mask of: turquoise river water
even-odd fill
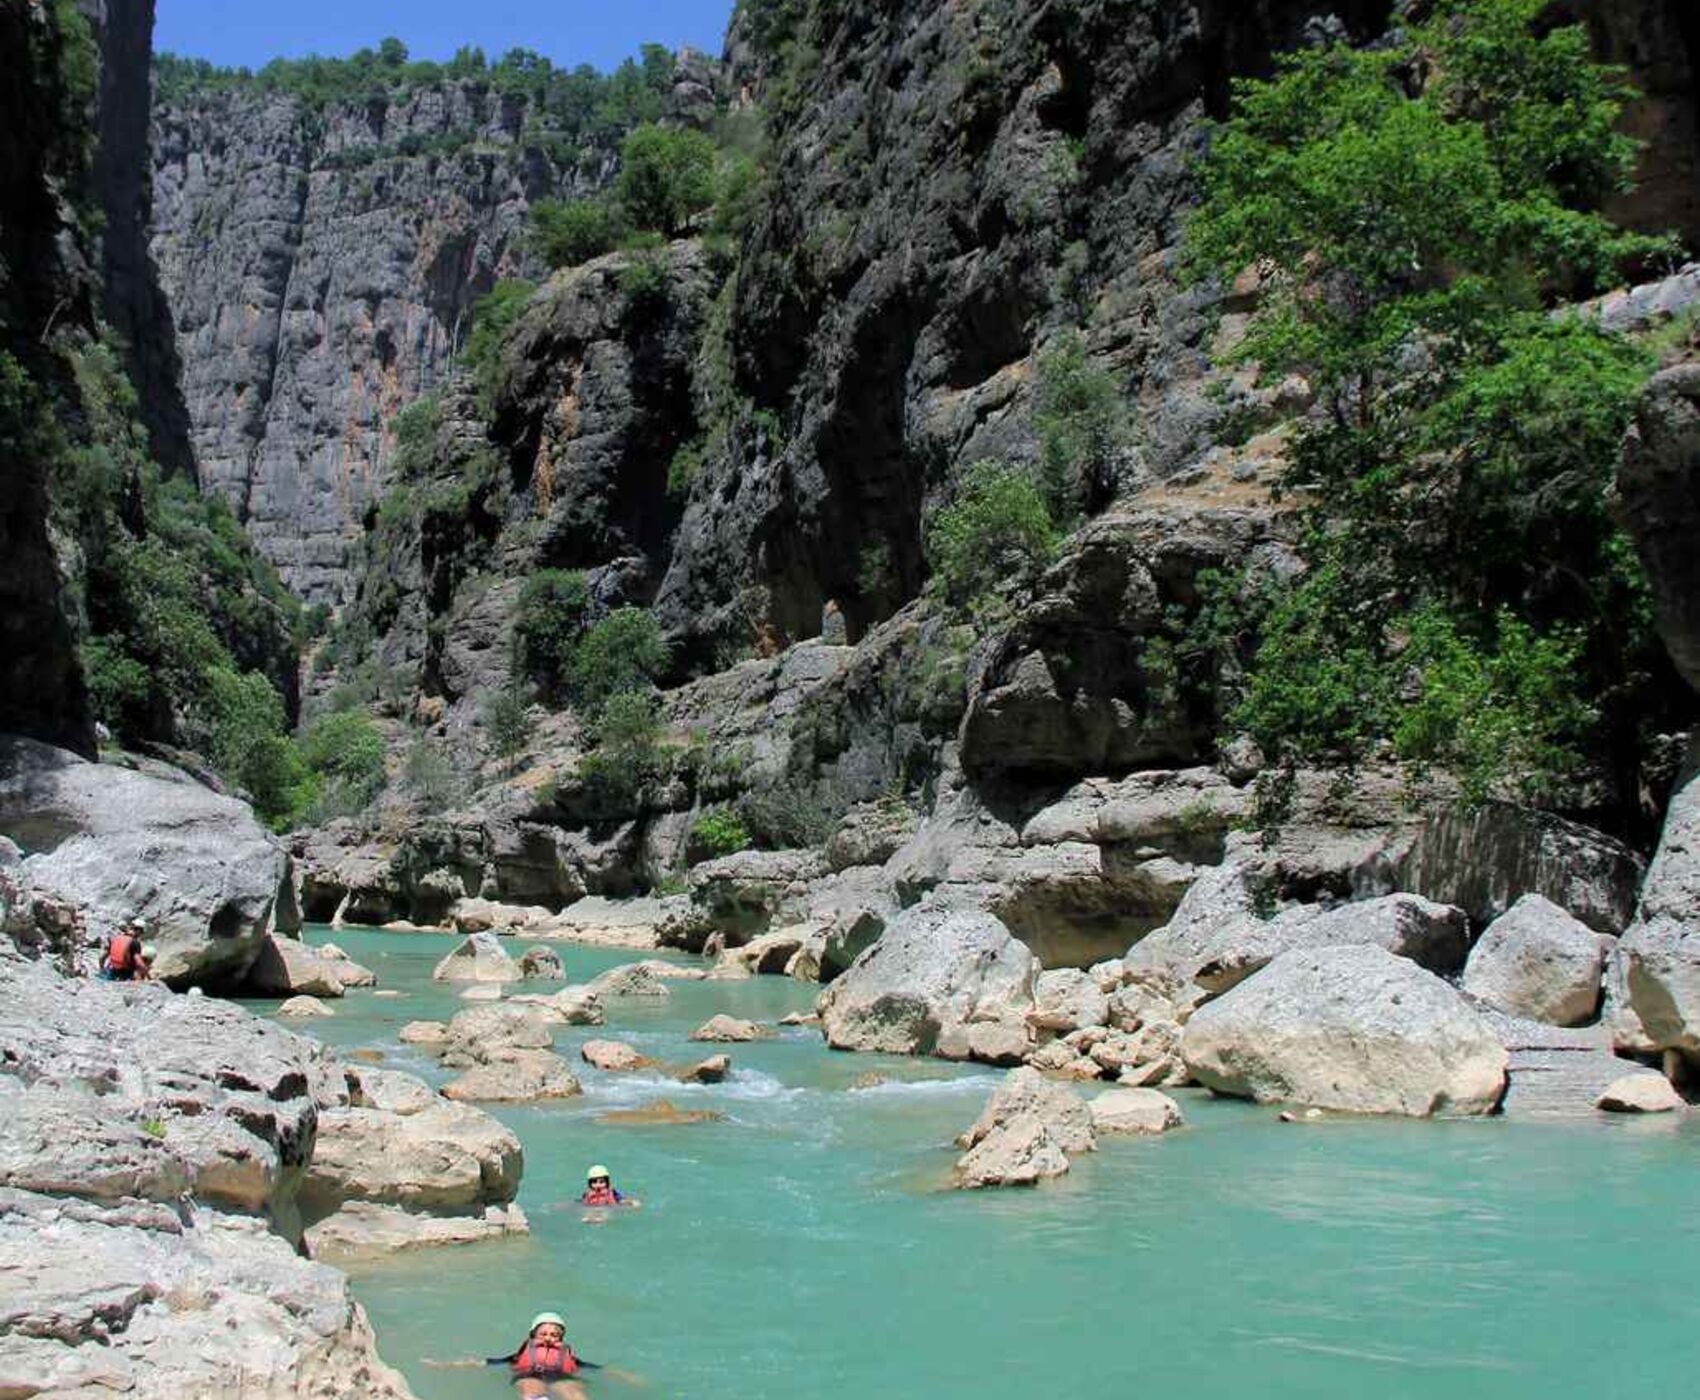
[[[731,1050],[736,1073],[722,1086],[683,1087],[649,1074],[613,1077],[577,1064],[577,1045],[594,1036],[625,1039],[659,1060],[686,1061],[715,1048],[688,1044],[687,1033],[716,1011],[768,1021],[809,1006],[816,989],[776,977],[742,982],[675,983],[666,1003],[612,1003],[606,1028],[562,1028],[556,1049],[576,1061],[586,1096],[546,1106],[495,1110],[523,1140],[530,1239],[416,1254],[351,1271],[386,1354],[425,1400],[493,1400],[510,1392],[496,1370],[438,1369],[430,1361],[508,1351],[536,1310],[558,1308],[581,1355],[634,1372],[642,1384],[594,1376],[592,1399],[763,1400],[767,1397],[991,1400],[1042,1395],[1335,1400],[1501,1400],[1690,1395],[1700,1354],[1700,1124],[1624,1119],[1554,1125],[1357,1121],[1281,1126],[1271,1110],[1179,1093],[1188,1126],[1157,1140],[1109,1139],[1065,1178],[1034,1191],[947,1192],[951,1138],[974,1119],[997,1075],[980,1069],[828,1052],[812,1028]],[[402,1022],[451,1015],[461,1003],[428,979],[449,938],[341,931],[334,938],[403,998],[354,992],[308,1030],[337,1047],[382,1049],[387,1064],[442,1082],[434,1062],[396,1040]],[[590,1162],[604,1162],[645,1207],[593,1226],[572,1203]],[[669,1127],[604,1127],[597,1114],[659,1098],[725,1113],[725,1122]],[[572,982],[642,955],[560,945]],[[857,1086],[874,1069],[893,1081]]]

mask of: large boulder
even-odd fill
[[[1181,1048],[1188,1069],[1200,1082],[1221,1093],[1264,1101],[1290,1101],[1343,1111],[1427,1116],[1435,1113],[1484,1114],[1494,1111],[1505,1089],[1507,1054],[1498,1037],[1452,987],[1413,963],[1372,945],[1288,952],[1225,995],[1195,1012],[1185,1027]]]
[[[965,1152],[956,1164],[952,1183],[965,1190],[991,1186],[1026,1185],[1067,1172],[1070,1154],[1094,1150],[1096,1141],[1092,1112],[1081,1096],[1029,1068],[1014,1069],[993,1093],[974,1124],[956,1142]]]
[[[495,934],[482,931],[471,935],[438,963],[433,971],[433,980],[497,985],[523,980],[523,974],[519,965],[509,954]]]
[[[601,1000],[622,997],[653,998],[659,999],[671,996],[669,989],[648,962],[621,965],[604,972],[585,985],[588,993]]]
[[[1625,976],[1631,1030],[1639,1032],[1653,1048],[1679,1051],[1692,1060],[1700,1060],[1700,745],[1692,745],[1684,771],[1671,798],[1656,854],[1649,868],[1635,922],[1622,939],[1618,950]]]
[[[1412,891],[1439,902],[1460,907],[1480,926],[1499,916],[1527,892],[1539,893],[1600,933],[1620,934],[1632,917],[1644,869],[1642,859],[1622,843],[1595,829],[1548,814],[1500,802],[1450,808],[1427,819],[1415,840],[1393,860],[1386,875],[1394,888]]]
[[[5,1279],[5,1334],[0,1337],[0,1383],[8,1396],[125,1396],[132,1400],[178,1400],[182,1397],[241,1396],[245,1400],[301,1400],[305,1397],[361,1396],[365,1400],[414,1400],[405,1379],[380,1359],[370,1325],[341,1271],[297,1256],[296,1248],[257,1221],[202,1208],[131,1201],[109,1206],[14,1190],[0,1206],[0,1276]]]
[[[1012,936],[1004,924],[991,914],[921,905],[897,915],[880,938],[822,993],[820,1008],[824,1035],[833,1048],[898,1053],[933,1053],[948,1032],[973,1024],[1022,1025],[1033,1005],[1039,962],[1027,947]]]
[[[0,1186],[100,1200],[134,1197],[174,1203],[186,1192],[219,1209],[270,1213],[287,1228],[293,1214],[293,1198],[310,1155],[321,1104],[347,1102],[342,1073],[317,1045],[227,1003],[173,995],[161,986],[64,979],[47,966],[0,961],[0,1141]]]
[[[1295,950],[1367,945],[1379,947],[1439,974],[1454,974],[1464,962],[1468,946],[1468,922],[1462,911],[1405,892],[1320,910],[1308,905],[1285,911],[1269,920],[1241,918],[1213,934],[1200,949],[1189,974],[1204,990],[1219,993],[1230,989],[1283,953]]]
[[[468,1105],[440,1101],[427,1110],[405,1115],[364,1108],[338,1108],[320,1114],[318,1139],[301,1197],[303,1209],[316,1218],[332,1213],[347,1200],[363,1200],[428,1212],[462,1212],[511,1201],[517,1192],[523,1166],[522,1148],[513,1133],[483,1111]]]
[[[161,763],[144,772],[111,764],[90,763],[69,752],[25,739],[0,739],[0,834],[13,839],[24,854],[24,868],[35,890],[82,910],[90,937],[101,943],[126,920],[143,916],[159,949],[154,972],[174,984],[239,982],[257,956],[268,931],[295,932],[299,925],[288,853],[257,821],[249,805],[216,793]]]
[[[1526,895],[1486,929],[1469,956],[1462,980],[1463,990],[1508,1013],[1560,1026],[1578,1026],[1593,1020],[1600,1008],[1604,970],[1612,939],[1594,931],[1539,894]]]
[[[259,951],[243,980],[242,994],[265,997],[286,997],[301,995],[324,998],[341,998],[349,984],[343,974],[348,971],[357,980],[356,965],[345,959],[330,958],[296,939],[270,936],[263,940]]]
[[[510,1004],[492,1004],[472,1007],[457,1013],[448,1023],[441,1046],[442,1061],[451,1068],[464,1068],[497,1060],[512,1050],[551,1050],[553,1043],[552,1019],[545,1008]]]
[[[1468,948],[1468,921],[1461,910],[1404,892],[1325,908],[1302,904],[1264,918],[1261,907],[1267,896],[1260,872],[1248,864],[1234,862],[1206,871],[1190,889],[1168,924],[1130,948],[1123,962],[1133,971],[1161,971],[1213,993],[1225,992],[1287,951],[1372,944],[1443,975],[1461,968]]]
[[[474,1066],[442,1088],[444,1098],[460,1102],[529,1103],[542,1100],[575,1097],[584,1092],[566,1060],[548,1050],[507,1050],[484,1064]]]

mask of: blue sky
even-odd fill
[[[444,60],[463,44],[481,45],[492,60],[514,46],[533,49],[568,67],[585,61],[606,70],[650,41],[676,48],[685,43],[718,55],[733,0],[459,0],[410,0],[403,4],[378,4],[365,0],[157,0],[155,47],[229,66],[259,67],[273,57],[299,57],[311,52],[341,57],[392,34],[402,38],[416,58]]]

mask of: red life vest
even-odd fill
[[[621,1204],[623,1199],[619,1192],[610,1185],[585,1190],[581,1198],[581,1204],[589,1206],[613,1206]]]
[[[112,938],[105,959],[105,967],[113,973],[122,976],[133,976],[141,964],[141,942],[134,935],[119,933]]]
[[[565,1343],[549,1343],[534,1339],[527,1341],[510,1363],[513,1376],[552,1380],[575,1375],[578,1369],[578,1362],[570,1346]]]

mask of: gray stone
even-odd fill
[[[1461,983],[1465,991],[1509,1013],[1564,1027],[1592,1022],[1600,1008],[1603,971],[1612,940],[1593,931],[1542,896],[1528,894],[1486,929],[1470,954]]]
[[[435,981],[501,984],[522,980],[524,974],[494,933],[482,932],[471,935],[452,952],[439,961],[433,971]]]
[[[991,1096],[975,1123],[956,1142],[965,1152],[956,1164],[952,1184],[964,1189],[1029,1184],[1067,1172],[1070,1154],[1094,1150],[1096,1139],[1091,1110],[1080,1096],[1029,1068],[1012,1070]]]
[[[298,994],[320,998],[341,998],[345,989],[344,972],[354,975],[355,964],[346,959],[331,959],[295,939],[272,936],[263,940],[257,955],[244,978],[243,991],[250,995],[284,997]]]
[[[992,915],[918,906],[895,917],[879,940],[823,993],[819,1009],[827,1042],[836,1048],[903,1053],[932,1053],[947,1030],[975,1022],[1021,1023],[1034,1004],[1034,990],[1039,968],[1032,954]]]
[[[70,753],[25,739],[0,743],[0,831],[25,851],[24,868],[35,890],[82,909],[90,934],[103,941],[125,920],[141,915],[159,949],[155,974],[173,982],[238,982],[256,957],[268,931],[295,932],[295,907],[288,854],[257,822],[247,804],[214,793],[183,775],[169,779],[112,765],[89,763]]]
[[[756,1023],[722,1014],[718,1014],[692,1032],[689,1038],[694,1041],[734,1043],[755,1041],[766,1037],[769,1033]]]
[[[317,1218],[331,1213],[348,1200],[364,1200],[422,1211],[460,1211],[511,1201],[517,1192],[524,1158],[517,1138],[493,1118],[470,1105],[440,1101],[427,1111],[404,1115],[363,1108],[334,1109],[320,1115],[318,1140],[302,1191],[302,1208]]]
[[[1687,1104],[1663,1075],[1645,1072],[1625,1076],[1613,1082],[1598,1099],[1597,1107],[1603,1111],[1622,1113],[1662,1113],[1683,1110]]]
[[[519,1205],[489,1206],[480,1214],[447,1216],[418,1214],[400,1207],[353,1200],[305,1231],[303,1245],[308,1258],[338,1263],[387,1257],[419,1249],[484,1242],[529,1234],[529,1223]]]
[[[1091,1100],[1089,1104],[1094,1130],[1098,1133],[1160,1134],[1181,1125],[1184,1120],[1179,1107],[1172,1098],[1156,1090],[1143,1088],[1118,1088],[1105,1091]]]
[[[1498,1038],[1453,988],[1413,963],[1372,945],[1287,953],[1219,999],[1195,1012],[1185,1027],[1181,1050],[1194,1077],[1218,1092],[1267,1101],[1287,1101],[1343,1111],[1410,1115],[1491,1113],[1505,1089],[1507,1055]]]
[[[573,1097],[583,1094],[582,1087],[563,1058],[547,1050],[510,1049],[469,1070],[445,1086],[441,1092],[445,1098],[460,1102],[524,1103]]]

